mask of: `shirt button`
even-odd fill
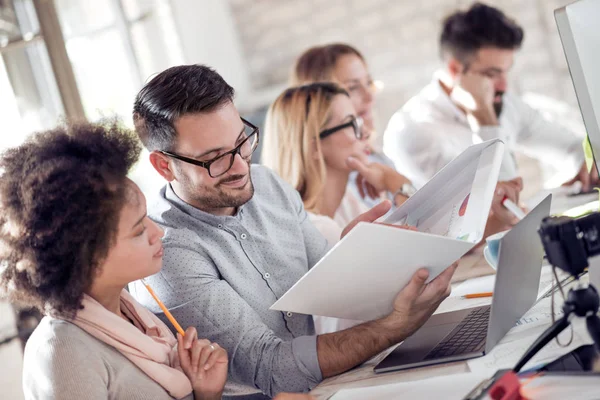
[[[247,237],[248,236],[244,233],[241,234],[241,239],[244,239],[244,241]]]
[[[290,317],[290,319],[293,315],[293,313],[289,312],[286,313],[287,317]]]
[[[223,228],[223,225],[222,224],[218,224],[218,228]]]
[[[265,279],[269,279],[270,277],[270,273],[265,273],[264,276]]]

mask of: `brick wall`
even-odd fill
[[[393,112],[430,80],[433,72],[439,65],[437,40],[442,19],[456,8],[467,8],[472,1],[452,0],[228,0],[249,72],[252,90],[263,92],[286,83],[294,59],[309,46],[336,41],[347,42],[357,47],[366,57],[373,76],[385,82],[385,89],[378,97],[376,111],[381,129]],[[511,75],[512,88],[519,93],[533,92],[564,101],[575,107],[577,103],[553,16],[553,10],[571,2],[571,0],[497,0],[489,2],[516,19],[525,29],[525,40]]]

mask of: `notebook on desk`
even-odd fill
[[[323,258],[273,305],[270,309],[314,315],[360,320],[372,320],[391,313],[396,295],[409,281],[418,268],[428,267],[431,280],[471,249],[482,239],[494,193],[504,150],[504,144],[499,140],[492,140],[469,147],[445,167],[383,222],[394,225],[409,225],[417,227],[418,232],[387,225],[360,223],[328,252]]]

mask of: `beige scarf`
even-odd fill
[[[105,308],[90,296],[85,295],[82,303],[84,308],[77,313],[73,323],[101,341],[115,348],[151,378],[160,385],[174,398],[180,399],[188,395],[193,391],[189,380],[180,368],[176,347],[177,341],[166,325],[140,304],[124,289],[121,294],[121,311],[134,322],[135,326]]]

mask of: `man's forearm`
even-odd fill
[[[408,329],[401,327],[397,319],[393,322],[387,317],[374,321],[370,321],[342,331],[317,336],[317,355],[323,378],[336,375],[346,371],[365,361],[391,346],[403,340],[412,333]]]

